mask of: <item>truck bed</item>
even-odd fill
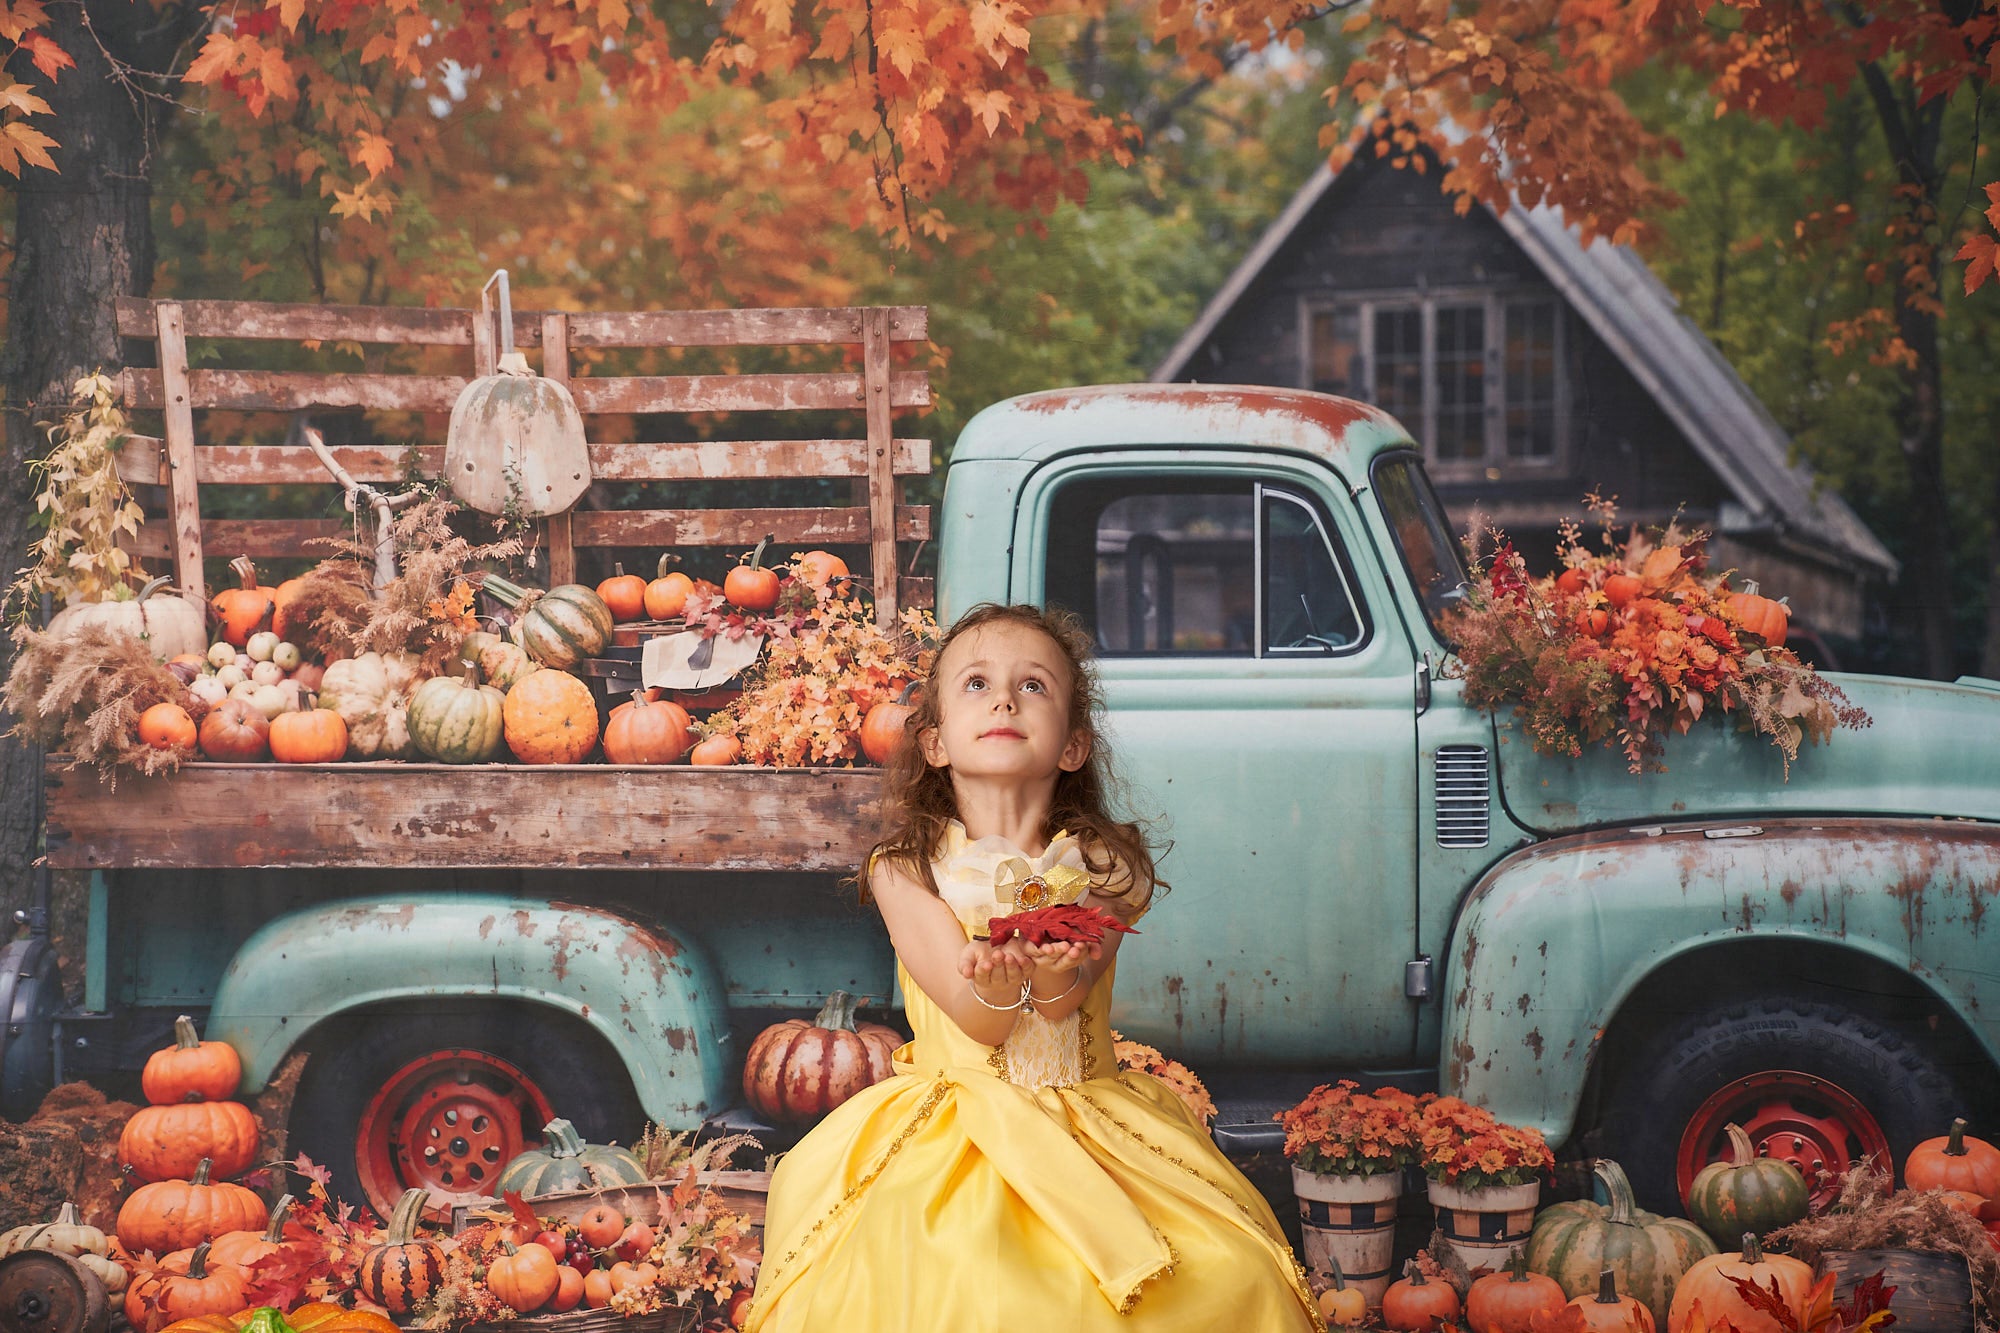
[[[191,763],[166,778],[123,778],[115,789],[86,770],[70,771],[55,757],[47,765],[47,847],[50,864],[66,868],[342,867],[347,868],[465,867],[847,872],[855,868],[877,834],[877,770],[495,765],[464,766],[395,762],[296,765]]]

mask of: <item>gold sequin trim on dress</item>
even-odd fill
[[[1074,1014],[1079,1021],[1078,1037],[1082,1078],[1087,1081],[1096,1075],[1096,1060],[1091,1029],[1091,1016],[1080,1003]]]
[[[1128,1315],[1135,1309],[1145,1290],[1150,1285],[1171,1276],[1179,1265],[1181,1257],[1179,1252],[1172,1242],[1155,1228],[1154,1235],[1168,1250],[1168,1261],[1164,1266],[1141,1280],[1139,1284],[1121,1300],[1117,1307],[1117,1314]]]

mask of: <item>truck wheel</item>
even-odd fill
[[[1794,1161],[1812,1187],[1816,1208],[1837,1194],[1839,1177],[1867,1156],[1893,1169],[1916,1143],[1939,1132],[1967,1104],[1945,1063],[1920,1050],[1903,1030],[1839,1004],[1783,997],[1718,1002],[1658,1031],[1637,1050],[1622,1056],[1608,1083],[1602,1121],[1607,1152],[1624,1166],[1644,1207],[1682,1213],[1694,1176],[1704,1165],[1727,1158],[1727,1124],[1744,1126],[1759,1154]]]
[[[315,1041],[298,1086],[290,1122],[290,1146],[331,1170],[334,1198],[365,1203],[385,1220],[404,1189],[426,1188],[434,1215],[471,1200],[488,1198],[501,1169],[515,1154],[541,1143],[543,1125],[558,1115],[571,1121],[588,1142],[633,1141],[644,1122],[627,1073],[602,1039],[564,1018],[516,1009],[375,1015],[345,1024]]]

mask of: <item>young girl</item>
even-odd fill
[[[965,615],[945,636],[887,783],[892,830],[871,856],[863,881],[889,929],[914,1040],[895,1055],[896,1074],[842,1104],[780,1161],[771,1185],[762,1272],[746,1326],[753,1333],[858,1333],[1112,1330],[1297,1330],[1324,1326],[1270,1207],[1216,1149],[1173,1093],[1148,1076],[1116,1069],[1108,1020],[1119,933],[1095,947],[987,942],[987,920],[1019,909],[1085,900],[1132,923],[1147,909],[1154,888],[1152,859],[1140,828],[1110,816],[1088,637],[1074,621],[1029,607],[984,605]]]

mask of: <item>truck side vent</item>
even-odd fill
[[[1488,845],[1490,834],[1490,758],[1486,747],[1457,745],[1440,747],[1435,760],[1437,839],[1438,846],[1456,848],[1480,848]]]

